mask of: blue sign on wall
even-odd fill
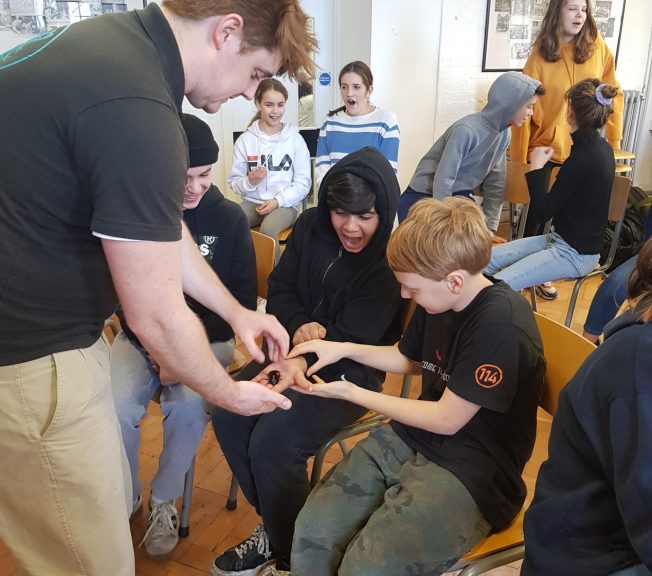
[[[321,85],[326,86],[330,85],[331,81],[331,77],[329,73],[325,72],[324,72],[320,74],[319,78],[319,82]]]

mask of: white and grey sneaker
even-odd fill
[[[263,525],[258,525],[251,536],[236,546],[226,551],[215,559],[209,570],[210,576],[255,576],[264,567],[275,562],[267,534]]]
[[[148,522],[148,527],[142,540],[138,546],[144,546],[147,556],[154,560],[162,560],[166,559],[176,546],[178,541],[178,514],[173,502],[164,502],[154,505],[150,503],[150,514]]]
[[[131,523],[135,517],[141,512],[142,508],[142,498],[140,494],[139,494],[135,502],[133,502],[132,509],[129,519]]]

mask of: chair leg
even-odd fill
[[[314,456],[313,459],[312,473],[311,474],[310,482],[311,490],[319,482],[321,475],[324,461],[326,453],[332,444],[328,442],[317,451]]]
[[[530,298],[533,311],[537,313],[537,306],[535,286],[533,286],[528,289],[530,294]]]
[[[195,456],[185,476],[184,485],[182,509],[181,514],[179,530],[179,536],[184,538],[189,535],[189,519],[194,479],[195,466],[196,456]]]
[[[232,477],[231,484],[227,501],[226,506],[227,510],[235,510],[237,506],[237,499],[239,484],[237,479],[234,474]]]
[[[519,545],[508,549],[474,561],[461,571],[458,576],[476,576],[498,567],[523,559],[524,555],[524,545]]]

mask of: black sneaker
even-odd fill
[[[214,560],[209,571],[210,576],[254,576],[264,567],[269,564],[273,564],[274,560],[268,537],[263,525],[258,525],[250,537],[234,547],[226,551]]]

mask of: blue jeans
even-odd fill
[[[546,235],[524,238],[493,247],[491,254],[491,260],[485,269],[485,273],[505,282],[513,289],[517,291],[549,281],[566,278],[574,278],[583,276],[595,269],[599,261],[599,254],[589,255],[580,254],[573,248],[558,234],[554,232]]]
[[[124,333],[120,332],[113,343],[111,358],[111,388],[132,477],[134,503],[141,491],[138,475],[138,455],[140,444],[140,421],[145,416],[148,403],[157,390],[161,388],[160,405],[163,415],[164,445],[159,461],[159,468],[151,483],[151,493],[157,501],[172,501],[183,494],[184,477],[192,462],[208,421],[208,407],[200,395],[185,385],[161,386],[158,374],[153,369],[143,348],[132,343]],[[234,339],[224,342],[210,343],[213,352],[223,366],[228,366],[232,360],[234,349]]]
[[[584,329],[587,333],[598,336],[602,333],[606,324],[614,318],[620,307],[625,301],[627,294],[627,281],[630,274],[634,268],[637,256],[634,256],[623,263],[611,272],[601,284],[594,297],[591,304],[584,327]]]

